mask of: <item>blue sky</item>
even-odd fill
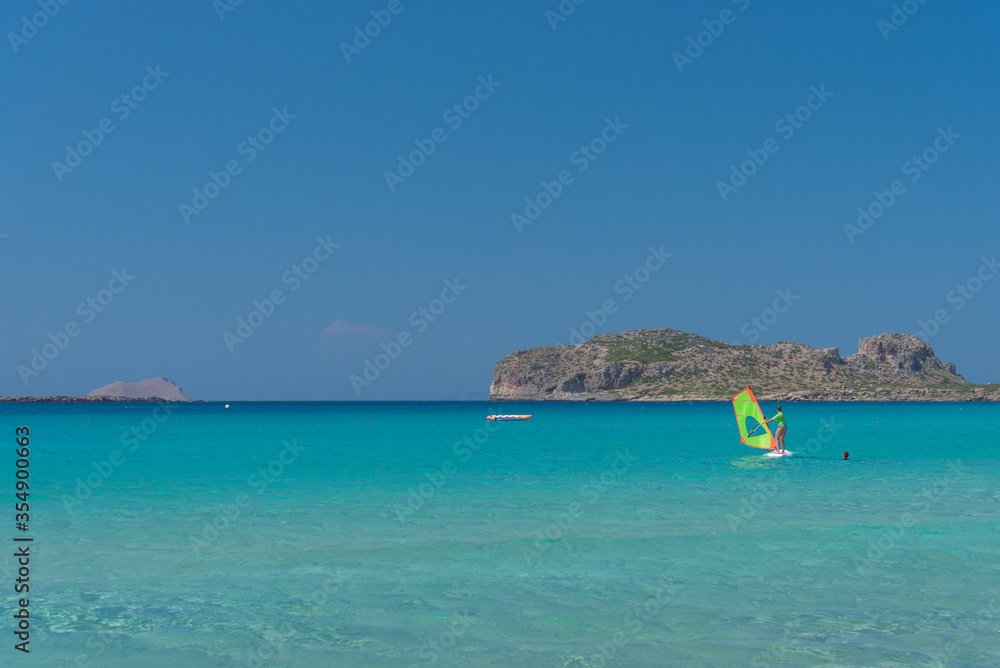
[[[4,283],[0,394],[80,394],[114,381],[166,376],[201,400],[485,399],[495,361],[514,350],[566,342],[587,321],[599,332],[670,327],[736,343],[791,341],[856,353],[857,339],[886,331],[923,332],[939,356],[975,382],[1000,382],[995,342],[1000,288],[991,259],[999,253],[996,123],[999,7],[994,3],[770,3],[722,0],[700,3],[508,2],[446,4],[414,0],[324,3],[45,3],[12,0],[1,9],[5,158],[0,164],[0,266]],[[879,215],[857,228],[858,207]]]

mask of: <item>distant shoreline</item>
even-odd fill
[[[187,401],[162,399],[157,397],[132,398],[117,396],[67,396],[63,395],[41,396],[0,396],[0,403],[74,403],[97,402],[157,402],[192,403]]]
[[[980,395],[968,396],[913,398],[904,398],[891,396],[863,398],[858,397],[842,398],[810,396],[806,398],[784,395],[768,396],[757,396],[758,402],[779,403],[910,403],[915,404],[938,403],[1000,403],[1000,397],[992,396],[984,397]],[[731,398],[682,397],[672,398],[655,397],[657,398],[626,398],[619,399],[609,398],[573,399],[520,399],[516,398],[490,399],[487,403],[561,403],[565,404],[576,403],[631,403],[635,404],[650,403],[731,403]]]
[[[244,404],[267,403],[327,403],[348,404],[425,403],[481,403],[485,404],[530,403],[584,404],[593,403],[607,404],[680,403],[731,403],[731,398],[682,397],[674,398],[612,399],[605,398],[579,399],[501,399],[455,400],[394,399],[390,400],[350,400],[318,399],[296,400],[269,399],[247,400],[199,400],[185,401],[154,398],[102,397],[74,397],[57,395],[48,397],[32,396],[0,396],[0,403],[148,403],[152,402],[187,403],[235,403]],[[878,397],[867,398],[793,397],[786,395],[766,395],[757,397],[759,401],[770,403],[902,403],[918,404],[939,403],[999,403],[1000,399],[991,396],[984,398],[980,396],[943,398],[938,397],[920,398]]]

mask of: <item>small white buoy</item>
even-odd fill
[[[230,407],[228,403],[227,405],[226,403],[225,408],[229,408]]]

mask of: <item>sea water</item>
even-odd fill
[[[6,603],[1,664],[31,666],[754,666],[916,666],[1000,664],[1000,455],[997,442],[1000,408],[997,404],[789,403],[787,447],[798,456],[776,460],[741,444],[728,403],[283,403],[99,404],[0,404],[7,546],[0,567]],[[30,427],[30,525],[27,533],[14,530],[15,428]],[[18,570],[12,537],[30,537],[30,594],[12,594]],[[25,595],[30,599],[30,655],[15,650],[13,610]],[[533,413],[528,422],[488,423],[490,413]]]

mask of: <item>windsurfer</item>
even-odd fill
[[[777,414],[773,417],[765,421],[765,423],[774,421],[776,422],[777,428],[775,434],[775,438],[780,447],[780,452],[784,455],[785,449],[784,437],[787,431],[786,420],[782,411],[782,407],[778,404],[777,409]]]

